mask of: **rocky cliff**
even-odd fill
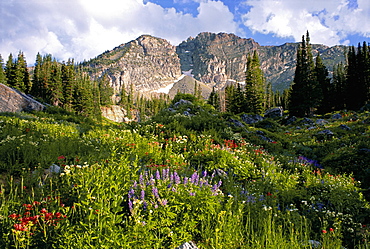
[[[134,91],[144,93],[148,93],[154,90],[162,88],[172,83],[181,76],[180,60],[176,52],[176,47],[172,45],[166,40],[146,35],[144,35],[128,43],[119,46],[110,51],[108,51],[89,61],[84,63],[85,68],[95,79],[107,73],[111,80],[111,83],[118,95],[123,88],[129,90],[132,83]]]
[[[132,83],[135,92],[147,94],[173,84],[183,73],[211,86],[215,86],[220,89],[229,81],[243,82],[244,78],[247,56],[257,50],[267,82],[271,82],[274,90],[281,90],[289,87],[294,77],[296,54],[298,43],[287,43],[280,46],[261,46],[252,39],[245,39],[232,34],[221,33],[217,34],[205,32],[194,38],[189,38],[176,47],[163,39],[144,35],[130,42],[119,46],[83,64],[86,70],[95,78],[107,73],[118,96],[122,88],[130,89]],[[329,70],[337,63],[344,60],[344,46],[329,47],[322,45],[313,45],[313,55],[320,53]]]
[[[13,112],[30,111],[34,110],[39,111],[43,110],[46,107],[40,103],[32,98],[17,90],[0,83],[0,112]]]

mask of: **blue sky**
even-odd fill
[[[220,32],[233,33],[244,38],[252,38],[262,45],[280,45],[286,42],[293,42],[300,41],[303,34],[309,29],[312,43],[318,43],[330,46],[341,44],[348,45],[355,45],[359,42],[370,41],[370,0],[364,0],[103,0],[0,0],[0,53],[6,62],[9,53],[17,54],[20,50],[25,53],[28,63],[33,63],[38,51],[42,54],[50,53],[59,60],[66,60],[70,58],[80,61],[94,57],[121,44],[134,39],[143,34],[148,34],[166,39],[175,45],[191,36],[194,37],[201,32]]]

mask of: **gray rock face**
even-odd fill
[[[45,106],[31,97],[17,90],[2,84],[0,84],[0,112],[13,112],[30,111],[34,110],[36,111],[40,111],[44,110]]]
[[[232,34],[221,33],[217,34],[205,32],[183,42],[176,47],[172,45],[166,40],[146,35],[141,36],[133,41],[123,44],[84,63],[85,69],[95,78],[101,77],[104,73],[108,75],[116,94],[121,92],[123,88],[129,91],[132,83],[134,91],[144,94],[152,93],[157,90],[169,86],[175,82],[183,73],[211,86],[216,85],[216,90],[223,88],[228,80],[240,82],[245,80],[245,63],[247,59],[247,55],[257,51],[261,62],[261,68],[264,72],[267,81],[272,82],[273,90],[282,90],[288,87],[294,76],[298,43],[289,43],[278,46],[262,46],[252,39],[245,39]],[[312,45],[314,57],[319,51],[325,64],[334,65],[344,60],[344,46],[329,47],[322,45]],[[332,70],[330,65],[328,70]]]
[[[282,117],[283,115],[283,108],[281,107],[275,107],[277,108],[270,109],[265,112],[264,117],[267,118],[273,118]]]

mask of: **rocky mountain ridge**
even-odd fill
[[[191,37],[176,46],[171,45],[167,40],[147,35],[143,35],[136,39],[104,53],[95,58],[83,63],[84,68],[94,79],[107,73],[118,97],[123,88],[127,90],[133,85],[134,91],[144,94],[151,94],[159,89],[166,87],[178,80],[182,74],[192,76],[197,80],[204,83],[210,87],[223,88],[227,82],[243,82],[245,73],[247,56],[257,50],[267,82],[271,82],[274,90],[282,90],[290,86],[294,76],[296,55],[296,51],[299,43],[287,43],[280,46],[262,46],[252,39],[245,39],[232,34],[221,33],[217,34],[204,32],[193,38]],[[345,60],[344,54],[345,46],[336,46],[332,47],[314,44],[312,48],[315,57],[319,52],[330,72],[334,64]]]

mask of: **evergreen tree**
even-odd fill
[[[47,95],[48,103],[49,103],[55,106],[59,106],[62,105],[63,101],[63,95],[62,74],[61,67],[59,64],[55,59],[51,64],[50,69],[50,80],[49,89],[47,89]]]
[[[4,62],[2,57],[1,56],[0,54],[0,83],[5,84],[6,84],[6,80],[7,81],[4,69]]]
[[[20,51],[18,55],[17,63],[16,64],[17,84],[18,89],[26,93],[30,93],[32,85],[31,84],[29,73],[27,66],[26,59],[23,52]]]
[[[245,85],[245,105],[243,109],[245,112],[250,113],[260,114],[264,112],[265,94],[265,90],[266,88],[265,83],[265,79],[262,71],[260,67],[260,64],[257,52],[255,50],[253,56],[254,57],[248,56],[247,63],[247,67]]]
[[[91,116],[94,112],[93,91],[91,82],[88,76],[80,71],[79,70],[76,74],[76,79],[75,84],[73,90],[73,95],[72,106],[74,111],[80,115],[87,116]]]
[[[317,89],[312,90],[316,96],[318,103],[318,111],[321,113],[326,113],[332,111],[333,108],[332,97],[334,93],[334,89],[330,79],[328,76],[329,75],[328,71],[321,58],[320,54],[316,57],[315,70],[315,74],[317,82]]]
[[[215,91],[215,87],[214,86],[207,102],[208,104],[212,105],[215,109],[220,111],[220,101],[218,92]]]
[[[66,110],[71,111],[73,110],[74,86],[75,88],[75,68],[73,60],[68,60],[68,62],[62,64],[62,75],[63,93],[63,97],[64,101],[63,106]]]
[[[299,46],[297,52],[297,61],[294,79],[290,96],[289,101],[289,110],[291,115],[301,116],[312,115],[314,111],[318,106],[320,102],[320,94],[317,92],[319,88],[318,83],[315,72],[315,65],[313,60],[312,51],[310,42],[309,34],[307,30],[306,40],[302,35],[302,42]]]
[[[234,85],[232,84],[231,84],[225,87],[225,111],[228,112],[232,112],[235,108],[233,106],[235,100],[236,90]]]
[[[346,104],[347,88],[348,90],[347,84],[346,77],[346,70],[344,65],[342,62],[333,67],[333,83],[334,93],[332,99],[332,103],[335,111],[336,110],[340,110],[345,108]]]
[[[100,104],[103,106],[111,105],[112,103],[112,97],[114,93],[114,91],[112,87],[110,85],[110,81],[107,74],[104,74],[98,81],[99,90],[100,94]]]
[[[5,68],[5,73],[7,80],[7,85],[11,87],[15,87],[16,83],[16,64],[13,58],[13,56],[11,52],[8,57],[8,59]]]

